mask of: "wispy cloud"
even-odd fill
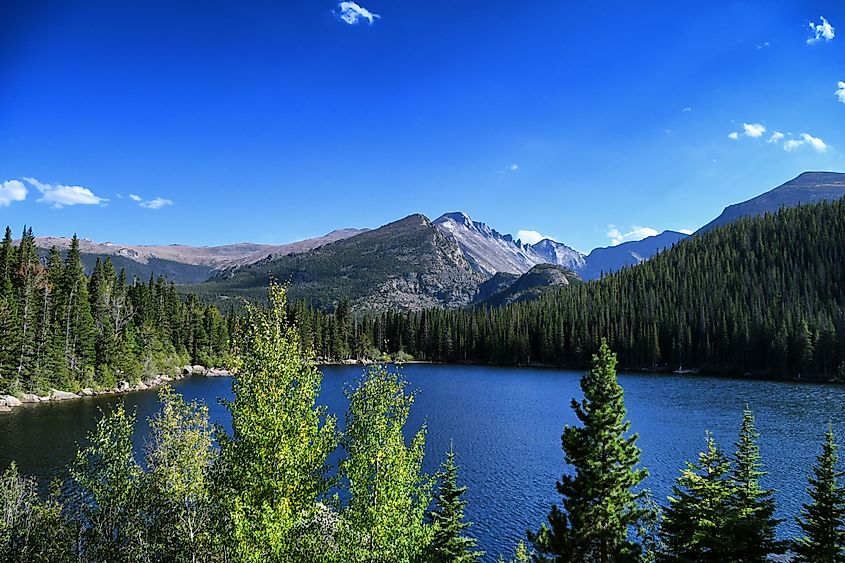
[[[134,201],[137,202],[141,202],[142,200],[143,199],[139,196],[135,194],[129,194],[129,198]]]
[[[627,232],[623,233],[614,225],[609,225],[607,235],[611,240],[611,245],[615,246],[625,242],[641,240],[645,238],[659,234],[657,230],[649,227],[637,226],[631,226]]]
[[[791,152],[802,147],[807,146],[818,152],[826,152],[830,147],[821,138],[815,137],[807,133],[802,133],[798,139],[790,139],[785,142],[783,146],[784,150]]]
[[[139,203],[140,206],[145,208],[152,209],[159,209],[163,207],[173,205],[173,201],[161,197],[157,197],[153,199],[148,201],[143,201]]]
[[[23,180],[39,191],[43,195],[36,201],[48,204],[55,208],[78,205],[99,205],[108,202],[109,200],[95,195],[90,189],[81,186],[57,185],[43,183],[34,178],[27,177]]]
[[[531,244],[535,244],[540,241],[544,239],[556,240],[552,237],[544,235],[537,231],[533,230],[517,230],[517,237],[522,243]]]
[[[770,42],[766,41],[768,42],[766,42],[759,44],[756,45],[757,49],[760,50],[764,49],[770,46]]]
[[[845,81],[839,81],[837,84],[837,89],[835,93],[836,96],[840,102],[845,103]]]
[[[686,113],[688,112],[692,112],[693,110],[693,108],[691,107],[684,107],[682,110],[682,112]]]
[[[782,140],[785,136],[782,132],[776,131],[775,131],[767,141],[769,143],[776,143]]]
[[[517,163],[513,163],[503,168],[496,171],[497,174],[500,174],[512,172],[516,172],[520,170],[520,165]]]
[[[813,32],[813,36],[807,39],[806,43],[811,45],[824,40],[825,42],[833,40],[835,36],[835,29],[822,15],[820,18],[820,23],[809,22],[809,29]]]
[[[356,25],[362,20],[367,20],[371,26],[376,19],[382,17],[378,14],[375,14],[355,2],[343,1],[338,6],[340,19],[350,25]]]
[[[739,138],[739,133],[734,131],[728,134],[728,138],[732,140],[738,140]]]
[[[24,201],[28,193],[26,186],[19,180],[14,179],[0,183],[0,207],[7,207],[14,202]]]

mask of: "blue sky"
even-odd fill
[[[845,77],[845,5],[840,1],[800,2],[477,2],[384,0],[272,2],[207,0],[201,3],[168,1],[6,2],[0,2],[0,224],[31,224],[37,233],[136,243],[218,244],[241,241],[288,242],[342,227],[374,227],[417,211],[433,217],[459,209],[503,232],[535,231],[584,250],[666,229],[695,229],[715,217],[724,206],[766,191],[806,170],[845,170],[845,92],[837,96]]]

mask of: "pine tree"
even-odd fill
[[[838,468],[837,446],[832,427],[828,427],[822,452],[813,469],[814,476],[809,479],[810,487],[808,491],[812,501],[803,505],[802,513],[797,522],[805,535],[794,542],[793,549],[797,555],[796,560],[809,563],[837,563],[845,561],[845,489],[840,481],[845,473]]]
[[[755,418],[746,404],[743,414],[743,420],[736,448],[731,475],[734,482],[734,494],[730,501],[732,510],[736,517],[734,542],[736,560],[744,562],[767,562],[769,554],[783,554],[786,545],[776,539],[776,528],[781,521],[774,517],[775,505],[772,491],[761,487],[760,479],[767,474],[763,469],[757,441],[760,436],[755,427]]]
[[[563,497],[563,511],[554,505],[548,518],[549,526],[544,525],[538,533],[529,535],[541,557],[562,562],[587,562],[636,561],[641,553],[641,546],[631,539],[631,534],[646,514],[640,503],[644,492],[634,490],[647,475],[647,470],[638,467],[640,452],[636,445],[637,435],[629,435],[630,422],[626,420],[623,391],[616,378],[616,358],[603,339],[599,352],[593,359],[593,368],[580,380],[585,399],[580,403],[573,399],[572,407],[583,426],[567,426],[561,438],[566,462],[574,467],[574,474],[564,474],[556,488]]]
[[[467,502],[461,498],[467,490],[467,486],[458,486],[457,481],[458,466],[456,465],[454,452],[450,447],[445,461],[442,465],[439,477],[439,491],[435,498],[436,509],[430,513],[430,519],[434,529],[434,534],[429,554],[429,560],[436,563],[469,563],[477,561],[483,556],[484,552],[474,551],[477,544],[477,539],[461,534],[473,524],[464,521],[464,509]]]
[[[665,551],[658,558],[662,561],[683,563],[735,561],[732,542],[736,536],[733,527],[734,519],[730,504],[735,492],[730,475],[730,461],[708,432],[706,436],[707,449],[699,454],[697,463],[687,462],[676,483],[662,522],[661,533]]]

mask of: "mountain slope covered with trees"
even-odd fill
[[[685,240],[647,262],[588,283],[578,284],[546,295],[538,301],[480,310],[430,310],[403,313],[391,312],[360,317],[327,315],[300,305],[294,309],[306,338],[321,355],[330,357],[355,356],[374,350],[395,354],[401,351],[422,360],[571,366],[584,367],[603,335],[618,352],[621,366],[631,369],[655,369],[696,368],[715,373],[832,379],[845,376],[845,200],[787,209],[760,217],[744,219]]]

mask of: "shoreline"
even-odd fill
[[[120,381],[112,388],[98,390],[88,387],[75,392],[52,389],[48,395],[41,396],[25,393],[18,395],[0,395],[0,415],[24,406],[58,402],[104,395],[121,395],[133,392],[156,389],[175,381],[194,376],[213,377],[231,377],[233,373],[221,368],[210,368],[200,365],[187,365],[174,368],[174,375],[161,374],[151,379],[141,381],[134,385],[125,380]],[[623,373],[650,375],[677,375],[687,377],[708,377],[747,381],[760,381],[825,385],[842,385],[845,381],[836,379],[812,378],[787,378],[748,373],[741,375],[729,375],[710,372],[694,368],[690,369],[676,370],[666,367],[648,369],[619,367],[618,372]],[[481,366],[503,368],[527,368],[557,370],[582,371],[589,368],[581,368],[537,363],[519,364],[509,364],[490,362],[443,362],[423,360],[397,361],[386,361],[382,362],[363,359],[336,360],[318,357],[314,363],[316,367],[352,366],[395,365]]]
[[[18,408],[31,405],[35,406],[46,403],[62,402],[89,397],[109,395],[121,395],[133,392],[159,388],[172,382],[188,377],[196,376],[213,377],[224,377],[232,375],[226,370],[217,368],[207,368],[201,365],[186,365],[178,368],[174,367],[175,375],[160,374],[148,380],[142,380],[134,385],[125,380],[121,380],[112,388],[97,390],[87,387],[75,392],[51,389],[48,395],[41,396],[29,393],[22,393],[18,396],[12,395],[0,395],[0,414],[11,412]]]

